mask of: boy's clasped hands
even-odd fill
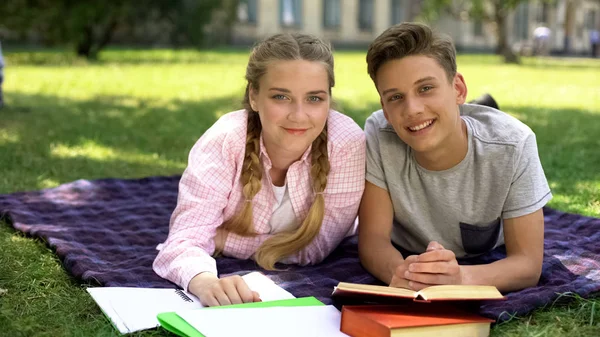
[[[419,255],[410,255],[401,263],[396,267],[390,283],[390,287],[398,287],[411,289],[417,291],[430,286],[448,284],[462,284],[462,271],[453,252],[446,249],[436,241],[429,242],[426,252]]]

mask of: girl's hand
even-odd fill
[[[203,305],[208,306],[215,306],[253,302],[260,302],[261,300],[258,293],[250,289],[241,276],[237,275],[230,276],[219,279],[217,276],[209,272],[205,272],[197,275],[191,280],[188,289],[191,293],[198,297]]]

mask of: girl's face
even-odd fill
[[[258,111],[262,126],[263,141],[269,156],[278,153],[300,157],[323,130],[329,114],[331,96],[327,71],[324,64],[305,60],[293,60],[291,61],[276,61],[268,65],[266,73],[259,79],[259,89],[250,88],[250,103],[253,110]]]

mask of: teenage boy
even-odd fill
[[[485,106],[465,104],[467,88],[464,78],[456,69],[456,53],[452,40],[434,32],[425,24],[403,23],[387,29],[371,45],[367,55],[368,71],[379,94],[382,108],[367,119],[365,129],[367,140],[367,167],[366,186],[359,213],[359,251],[361,262],[370,273],[391,286],[418,290],[428,286],[442,284],[478,284],[493,285],[502,291],[510,291],[536,285],[540,277],[543,257],[544,221],[542,208],[552,197],[538,155],[535,135],[529,127],[505,113]],[[457,264],[457,258],[474,256],[485,253],[504,243],[507,257],[489,264],[467,266]]]

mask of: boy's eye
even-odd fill
[[[429,85],[425,85],[427,86],[423,86],[420,91],[422,92],[426,92],[431,90],[432,88],[433,90],[433,86]]]
[[[392,95],[390,98],[389,96],[389,101],[394,101],[398,100],[402,98],[402,95],[398,94],[396,94]]]

